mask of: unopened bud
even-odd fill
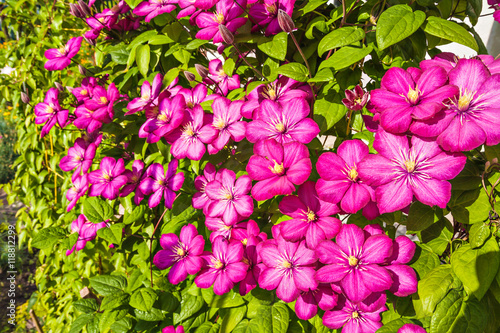
[[[91,39],[84,37],[85,41],[91,46],[96,46],[96,41],[93,39]]]
[[[498,162],[498,158],[494,157],[496,158],[493,158],[491,162],[493,163],[491,164],[497,164]]]
[[[231,45],[234,43],[234,36],[232,32],[224,25],[220,24],[219,27],[219,31],[221,35],[224,42]]]
[[[194,74],[188,71],[184,71],[184,74],[187,80],[191,82],[196,80],[196,78]]]
[[[86,2],[82,0],[78,0],[78,3],[81,9],[81,10],[85,17],[91,16],[91,12],[90,8]]]
[[[66,88],[69,93],[73,93],[71,92],[75,89],[72,87],[67,86]]]
[[[76,17],[80,18],[84,18],[85,16],[79,5],[75,4],[70,4],[70,11],[69,9],[70,14]]]
[[[54,82],[55,87],[56,87],[59,92],[63,92],[64,91],[64,87],[59,83],[58,82]]]
[[[21,92],[21,101],[26,104],[29,104],[30,103],[30,99],[28,94],[24,92]]]
[[[87,70],[81,65],[79,65],[78,68],[81,75],[87,76]]]
[[[288,33],[292,32],[295,28],[295,25],[292,19],[286,12],[279,8],[277,18],[278,16],[278,23],[281,29],[284,31]]]
[[[198,74],[204,79],[209,75],[209,70],[205,67],[204,66],[199,64],[195,64],[195,68]]]

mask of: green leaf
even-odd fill
[[[79,311],[85,313],[91,313],[95,312],[99,310],[99,308],[95,299],[81,299],[73,302],[73,306]]]
[[[413,267],[417,273],[417,274],[420,279],[424,277],[435,267],[439,266],[440,262],[439,258],[432,250],[432,249],[425,244],[421,244],[417,243],[417,248],[413,260],[415,260],[411,265],[412,269]]]
[[[432,270],[422,279],[418,283],[418,294],[422,305],[422,309],[425,314],[431,316],[437,305],[446,295],[453,285],[455,277],[450,264],[437,266]]]
[[[324,133],[331,128],[344,117],[347,112],[347,108],[343,105],[341,101],[342,97],[338,92],[338,90],[333,89],[329,89],[327,95],[320,94],[314,104],[314,119],[318,124],[322,133]]]
[[[194,331],[196,333],[215,333],[219,332],[219,330],[220,324],[218,323],[205,322]]]
[[[286,333],[289,325],[289,321],[290,317],[288,307],[283,303],[277,303],[273,304],[272,309],[272,319],[273,333]]]
[[[372,50],[372,46],[364,47],[360,47],[346,46],[339,49],[334,53],[332,54],[330,58],[320,63],[319,70],[328,67],[333,68],[337,71],[347,67],[353,64],[358,62],[366,57]]]
[[[190,295],[189,293],[185,292],[182,296],[180,307],[180,313],[174,313],[173,317],[173,321],[174,325],[176,325],[188,318],[194,314],[202,308],[204,304],[203,298],[202,297]]]
[[[102,238],[113,244],[120,244],[121,242],[123,231],[123,226],[120,222],[120,224],[114,224],[109,227],[102,228],[98,230],[97,231],[97,235]]]
[[[320,42],[318,46],[318,54],[320,57],[327,51],[331,50],[335,48],[346,46],[363,39],[365,35],[364,30],[356,27],[344,27],[335,30],[326,35]]]
[[[233,59],[231,58],[227,58],[229,59],[226,59],[223,66],[223,70],[228,76],[232,76],[235,67],[235,63]]]
[[[476,223],[480,223],[488,219],[490,210],[491,210],[491,206],[489,202],[489,199],[485,191],[481,188],[479,195],[475,202],[471,205],[466,208],[469,212],[469,223],[473,224]]]
[[[161,34],[160,35],[154,36],[148,41],[148,44],[151,45],[162,45],[171,43],[175,42],[169,37],[165,35]]]
[[[427,228],[421,232],[421,241],[427,244],[436,254],[441,255],[446,249],[449,244],[451,239],[453,235],[453,229],[451,224],[447,218],[441,218],[441,219]]]
[[[215,295],[213,291],[213,287],[206,289],[201,289],[201,291],[203,298],[209,307],[216,308],[225,308],[236,307],[244,304],[245,303],[242,297],[237,293],[232,290],[225,294],[221,295]]]
[[[327,0],[311,0],[313,1],[308,1],[306,5],[301,9],[302,11],[302,15],[310,12],[314,10],[318,7],[327,2]]]
[[[334,80],[334,72],[329,68],[323,68],[323,69],[317,72],[315,76],[307,81],[308,82],[329,82]]]
[[[219,333],[229,333],[233,331],[233,330],[244,317],[247,311],[247,307],[245,305],[233,308],[223,309],[220,310],[220,314],[222,321]]]
[[[279,60],[284,61],[286,56],[287,50],[287,46],[288,34],[285,32],[281,32],[276,35],[271,39],[267,41],[258,44],[257,46],[261,51],[270,56]]]
[[[137,206],[133,205],[135,206],[132,211],[133,212],[127,212],[129,211],[125,210],[123,221],[124,224],[130,224],[139,220],[143,218],[144,214],[147,210],[146,206],[142,205]]]
[[[151,310],[152,307],[158,296],[153,289],[149,288],[142,288],[135,291],[131,296],[129,304],[135,308],[146,312]]]
[[[127,317],[126,317],[119,320],[112,324],[110,328],[111,328],[112,332],[117,333],[125,333],[129,332],[132,327],[133,323],[131,318]]]
[[[289,63],[284,65],[283,65],[278,68],[277,73],[293,79],[300,82],[306,82],[309,74],[307,69],[304,65],[297,63]]]
[[[425,20],[426,16],[424,12],[418,11],[413,12],[411,8],[407,4],[396,5],[389,8],[383,12],[377,22],[376,39],[380,51],[412,35],[422,24]]]
[[[105,201],[101,200],[96,197],[92,197],[85,199],[83,206],[83,213],[87,218],[90,221],[94,223],[99,223],[107,220],[113,218],[113,210],[110,205],[108,205]]]
[[[138,36],[128,45],[127,49],[130,50],[150,40],[159,33],[155,30],[147,30]]]
[[[197,39],[193,40],[186,45],[186,49],[190,51],[199,49],[201,46],[209,42],[210,41],[204,40]]]
[[[256,318],[255,318],[250,321],[250,325],[252,332],[267,333],[273,333],[272,320],[272,307],[267,305],[261,305],[258,310]]]
[[[485,151],[486,160],[491,161],[495,158],[499,159],[500,161],[500,144],[493,146],[486,146],[484,147]]]
[[[94,319],[94,314],[92,314],[87,313],[79,316],[72,324],[70,328],[69,333],[80,333],[83,328],[84,327]]]
[[[387,323],[376,331],[376,333],[391,333],[398,332],[399,329],[404,325],[409,323],[413,323],[412,321],[404,318],[398,318]]]
[[[39,249],[43,249],[53,247],[54,244],[61,240],[67,233],[63,228],[57,227],[49,227],[39,231],[32,241],[31,246]]]
[[[137,318],[141,320],[148,321],[159,321],[164,319],[165,318],[164,314],[160,310],[156,308],[152,308],[151,310],[147,311],[142,311],[138,309],[134,309],[134,313]]]
[[[149,71],[150,55],[150,49],[149,45],[145,44],[147,45],[141,45],[137,47],[136,52],[136,62],[140,72],[143,76],[143,77],[147,77],[148,69]]]
[[[434,211],[431,207],[424,204],[416,200],[410,207],[410,208],[406,224],[408,232],[424,230],[434,223]]]
[[[129,293],[125,293],[120,291],[121,292],[115,293],[111,295],[106,296],[102,301],[100,308],[101,311],[107,310],[111,310],[116,308],[127,303],[130,297]]]
[[[127,282],[126,278],[120,275],[98,275],[90,278],[90,286],[94,288],[100,295],[106,296],[111,295],[115,293],[119,293],[121,291],[127,286]]]
[[[458,43],[471,48],[476,51],[478,51],[478,47],[477,43],[472,35],[464,28],[458,24],[452,21],[446,20],[435,16],[431,16],[427,18],[427,22],[424,27],[424,31],[429,34],[434,36]]]
[[[490,227],[484,223],[476,223],[471,226],[471,228],[469,234],[471,248],[474,249],[481,247],[490,236],[491,234]]]
[[[250,321],[247,319],[243,319],[243,320],[239,322],[239,323],[234,329],[232,333],[251,333],[253,332],[251,327],[250,325]]]
[[[475,295],[480,301],[482,299],[496,275],[500,266],[499,246],[494,238],[490,238],[483,246],[477,249],[472,249],[470,244],[464,245],[454,252],[451,257],[451,262],[453,271],[459,278],[462,282],[467,293]]]

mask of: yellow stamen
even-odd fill
[[[248,241],[247,238],[245,238],[241,241],[244,246],[246,246]]]
[[[348,176],[350,180],[355,181],[356,181],[358,176],[358,172],[357,172],[356,168],[353,168],[349,170]]]
[[[469,107],[470,103],[472,100],[475,94],[466,90],[464,92],[460,91],[460,96],[457,105],[459,110],[462,111],[466,111]]]
[[[222,13],[218,12],[216,12],[215,15],[214,19],[217,23],[222,24],[224,23],[224,15]]]
[[[266,7],[267,11],[271,14],[275,14],[277,10],[277,7],[275,3],[271,5],[266,5]]]
[[[46,113],[54,113],[54,109],[50,106],[48,106],[46,111],[48,112]]]
[[[407,97],[408,101],[413,104],[416,104],[419,98],[420,93],[418,89],[418,88],[415,90],[410,87],[408,92]]]
[[[275,100],[277,95],[275,89],[272,88],[274,87],[269,87],[267,91],[268,96],[270,100]]]
[[[164,114],[161,114],[157,116],[157,119],[164,122],[168,122],[169,121],[169,117],[168,116]]]
[[[213,262],[213,267],[216,269],[220,269],[224,267],[224,265],[220,260],[216,259]]]
[[[285,131],[285,127],[284,124],[280,123],[279,123],[275,125],[276,130],[281,133],[283,133]]]
[[[184,132],[187,136],[192,137],[193,137],[195,133],[194,132],[191,126],[188,126],[185,130]]]
[[[349,256],[348,259],[349,265],[353,267],[358,265],[358,258],[357,258],[353,256]]]
[[[104,96],[103,95],[100,99],[101,103],[104,104],[108,103],[108,101],[106,97]]]
[[[286,268],[290,268],[292,267],[292,263],[291,263],[287,260],[283,260],[281,264],[282,266],[282,267]]]
[[[65,55],[66,51],[66,48],[64,47],[60,47],[58,50],[58,51],[61,55]]]
[[[88,94],[88,91],[84,89],[85,90],[83,90],[80,92],[82,96],[83,94],[84,96]]]
[[[145,101],[150,99],[150,95],[148,94],[146,94],[142,96],[141,99]]]
[[[218,129],[220,130],[224,129],[226,125],[225,121],[221,118],[218,118],[218,119],[214,124],[213,126]]]
[[[307,214],[307,218],[308,222],[312,222],[312,221],[316,220],[316,216],[314,212],[310,210],[308,210]]]
[[[111,179],[111,175],[110,175],[106,173],[103,175],[103,177],[104,179],[109,180]]]
[[[194,106],[194,105],[192,101],[188,101],[186,104],[187,107],[189,108],[193,108]]]
[[[269,167],[274,174],[282,174],[284,171],[284,167],[282,163],[280,164],[279,165],[276,161],[274,165],[271,169],[271,167]]]
[[[179,248],[178,248],[176,252],[178,256],[182,256],[181,257],[185,255],[186,253],[182,247],[181,247]]]
[[[412,172],[414,171],[416,166],[416,162],[412,160],[408,160],[404,162],[406,170],[411,173]]]
[[[352,316],[353,319],[355,319],[359,318],[359,313],[356,311],[354,311],[351,316]]]

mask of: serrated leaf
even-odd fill
[[[327,51],[340,47],[349,45],[355,42],[363,39],[365,35],[364,30],[359,28],[353,27],[344,27],[335,30],[331,32],[324,37],[323,38],[318,45],[318,54],[320,57]]]
[[[83,213],[87,218],[90,221],[94,223],[99,223],[107,220],[113,218],[113,210],[110,205],[108,205],[105,201],[101,200],[96,197],[90,197],[85,200],[83,206]]]
[[[70,328],[69,333],[78,333],[90,322],[94,319],[94,315],[86,313],[79,316],[72,324]]]
[[[85,313],[91,313],[95,312],[99,310],[99,308],[95,299],[81,299],[73,302],[73,306],[79,311]]]
[[[500,266],[500,250],[498,244],[494,238],[489,238],[483,246],[477,249],[472,249],[470,244],[464,245],[454,252],[451,257],[451,263],[453,271],[459,278],[462,282],[467,293],[475,295],[480,301],[488,289],[491,283],[497,274]]]
[[[418,11],[413,12],[411,8],[405,4],[396,5],[389,8],[383,12],[377,22],[376,36],[377,44],[380,51],[412,35],[422,24],[425,20],[426,16],[424,12]]]
[[[149,288],[142,288],[135,291],[131,296],[129,304],[135,308],[146,312],[151,310],[155,301],[158,299],[158,296],[153,289]]]
[[[150,56],[150,49],[149,45],[145,44],[146,45],[141,45],[137,47],[136,52],[136,62],[140,72],[143,76],[143,77],[147,77],[147,74],[149,70]]]
[[[51,247],[56,243],[62,239],[67,233],[63,228],[57,227],[49,227],[39,231],[37,235],[32,239],[31,246],[39,249],[43,249]]]
[[[300,82],[306,82],[308,77],[309,72],[308,72],[307,68],[303,65],[298,63],[289,63],[279,67],[277,70],[277,73],[293,79]]]
[[[266,54],[276,59],[284,61],[286,56],[287,51],[287,47],[288,35],[285,31],[277,34],[272,38],[268,41],[262,42],[257,45],[260,50]]]
[[[320,63],[319,70],[323,69],[328,67],[333,68],[337,71],[343,69],[352,65],[360,61],[366,57],[372,50],[372,46],[364,47],[360,47],[346,46],[341,48],[331,55],[331,57]]]
[[[424,31],[428,34],[467,46],[476,51],[478,51],[478,45],[473,36],[464,28],[458,24],[452,21],[446,20],[435,16],[431,16],[427,18],[427,22],[424,27]]]
[[[96,290],[100,295],[106,296],[111,295],[115,293],[118,293],[127,287],[127,281],[125,277],[118,275],[98,275],[90,278],[90,286]]]

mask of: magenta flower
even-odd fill
[[[349,140],[344,142],[337,148],[337,154],[328,152],[321,155],[318,160],[316,167],[321,178],[317,183],[316,188],[321,199],[333,203],[339,203],[342,210],[347,213],[355,213],[367,205],[371,200],[375,202],[375,193],[373,189],[362,181],[358,176],[359,170],[359,164],[369,153],[369,149],[367,145],[360,140]]]
[[[208,253],[202,256],[206,265],[195,279],[196,285],[200,288],[208,288],[213,285],[215,295],[221,295],[228,292],[233,288],[235,284],[241,281],[245,278],[247,271],[247,264],[242,262],[243,256],[243,245],[239,242],[230,242],[222,237],[218,237],[213,242],[212,249],[213,253]]]
[[[128,195],[133,192],[135,193],[134,199],[134,203],[138,206],[143,199],[144,199],[145,195],[139,187],[140,183],[144,178],[146,176],[144,171],[144,163],[140,160],[134,160],[132,167],[132,170],[125,170],[123,174],[127,177],[127,183],[120,192],[120,197],[124,197]]]
[[[272,198],[277,195],[287,195],[295,192],[295,185],[300,185],[306,181],[311,173],[312,167],[311,161],[309,158],[309,152],[306,146],[298,142],[289,143],[282,146],[273,139],[270,140],[260,141],[254,146],[254,155],[250,159],[247,165],[246,170],[251,179],[259,181],[253,187],[251,192],[254,199],[258,201],[262,201]]]
[[[211,125],[212,119],[212,115],[205,114],[201,106],[197,105],[191,110],[185,111],[184,120],[180,128],[177,129],[167,136],[167,141],[172,144],[171,153],[175,158],[180,159],[187,157],[192,160],[200,160],[206,151],[205,143],[211,143],[217,135],[217,131]]]
[[[223,149],[226,144],[232,139],[237,143],[245,138],[246,122],[241,121],[241,115],[240,111],[244,101],[231,101],[224,97],[217,97],[212,104],[213,113],[214,115],[212,125],[218,133],[218,135],[208,147],[209,154],[213,154]]]
[[[280,75],[276,81],[267,84],[263,84],[256,87],[247,95],[247,100],[241,110],[242,115],[246,118],[253,119],[257,119],[260,106],[264,100],[269,100],[277,102],[282,106],[288,105],[291,100],[296,98],[303,99],[310,102],[312,98],[312,90],[308,84],[296,81],[285,76]]]
[[[241,243],[245,246],[245,250],[242,261],[248,265],[247,273],[244,279],[240,282],[239,287],[239,292],[241,296],[248,294],[252,290],[257,287],[257,283],[260,275],[261,270],[260,259],[259,255],[257,251],[257,246],[261,241],[259,238],[251,235],[247,238]]]
[[[279,25],[278,20],[278,10],[280,9],[287,13],[287,14],[292,17],[295,0],[264,0],[263,3],[258,2],[254,4],[249,10],[249,16],[251,20],[255,25],[252,29],[252,33],[258,31],[261,27],[265,27],[267,25],[265,32],[265,35],[268,36],[276,34],[282,31]]]
[[[225,223],[221,217],[206,217],[205,224],[208,230],[212,231],[210,234],[210,241],[213,242],[216,238],[221,236],[226,239],[230,240],[234,239],[234,236],[239,234],[240,235],[245,233],[247,226],[247,222],[241,222],[239,221],[233,225],[229,225]]]
[[[113,157],[104,157],[100,163],[100,169],[93,171],[89,174],[89,181],[92,185],[89,192],[89,196],[97,196],[101,195],[105,198],[112,200],[117,198],[119,194],[119,190],[127,181],[127,177],[123,173],[125,170],[123,158],[116,161]]]
[[[395,295],[399,297],[405,297],[417,292],[417,277],[415,271],[410,266],[406,265],[413,257],[415,252],[416,247],[415,243],[405,236],[398,236],[393,242],[393,252],[391,256],[388,260],[389,265],[384,267],[391,272],[393,283],[389,290]]]
[[[162,80],[163,76],[159,73],[154,77],[152,88],[150,82],[146,80],[142,83],[141,92],[141,97],[136,98],[129,102],[127,106],[128,112],[125,113],[125,115],[129,115],[140,111],[148,107],[153,103],[156,104],[161,91],[162,84]]]
[[[299,319],[306,320],[313,318],[317,314],[317,310],[318,306],[323,310],[327,311],[333,309],[337,304],[338,296],[333,290],[331,286],[327,284],[320,284],[317,289],[311,290],[303,293],[302,291],[295,304],[295,311]]]
[[[207,163],[203,171],[203,175],[200,175],[195,178],[194,183],[195,188],[198,192],[195,193],[192,200],[192,204],[195,209],[203,209],[205,215],[207,215],[208,206],[211,201],[207,195],[205,191],[206,185],[210,182],[216,179],[217,175],[216,169],[211,163]]]
[[[323,317],[323,324],[330,329],[339,329],[343,327],[342,331],[345,332],[362,333],[360,332],[374,333],[382,326],[380,315],[380,313],[388,309],[383,305],[376,309],[372,309],[363,302],[357,304],[343,297],[339,301],[339,306],[340,310],[327,311]]]
[[[285,196],[279,204],[279,208],[281,213],[292,217],[292,219],[281,222],[280,227],[281,235],[285,240],[295,242],[299,241],[305,238],[308,249],[315,249],[322,240],[333,238],[339,231],[341,226],[340,220],[329,216],[340,212],[337,205],[320,200],[316,191],[314,182],[308,181],[300,186],[298,192],[298,196]]]
[[[68,149],[68,155],[62,158],[59,165],[62,170],[67,172],[72,170],[76,168],[74,174],[80,174],[87,173],[91,166],[96,152],[97,146],[94,144],[87,144],[82,138],[78,138],[75,142],[74,146]]]
[[[79,52],[83,38],[84,37],[74,37],[69,40],[65,46],[58,49],[49,49],[45,51],[44,56],[49,60],[45,63],[44,68],[50,71],[55,70],[60,70],[66,68],[71,62],[71,58],[75,56]]]
[[[186,103],[186,107],[191,109],[195,106],[200,104],[206,101],[211,100],[218,96],[217,94],[214,94],[207,96],[208,91],[206,85],[202,84],[197,84],[194,88],[190,89],[186,88],[179,89],[179,94],[183,95]]]
[[[310,108],[306,100],[295,98],[282,106],[276,102],[269,100],[264,100],[261,105],[258,115],[258,119],[254,120],[248,124],[246,134],[249,141],[253,143],[267,139],[275,139],[278,143],[283,144],[295,141],[306,144],[312,141],[318,135],[320,131],[319,127],[315,121],[308,117]]]
[[[406,71],[400,68],[394,67],[388,70],[382,79],[381,88],[371,91],[371,102],[380,114],[380,124],[387,131],[393,133],[404,133],[408,130],[413,119],[422,120],[431,118],[439,111],[443,108],[443,102],[454,96],[458,92],[455,86],[447,85],[448,78],[446,72],[442,67],[435,66],[421,73],[416,71]]]
[[[215,13],[200,13],[196,19],[196,24],[200,29],[196,35],[196,39],[209,40],[213,40],[214,43],[222,43],[223,39],[219,30],[219,25],[224,25],[234,34],[238,28],[244,25],[248,18],[238,16],[243,15],[247,2],[246,0],[220,0],[215,4],[216,8]]]
[[[65,252],[67,256],[71,255],[75,250],[79,251],[83,249],[88,241],[94,240],[97,235],[97,230],[108,226],[106,222],[94,223],[88,221],[84,214],[80,214],[76,220],[72,222],[71,227],[72,232],[78,232],[78,239],[75,245],[70,249]]]
[[[369,185],[376,186],[376,199],[380,213],[392,212],[408,206],[412,201],[414,195],[420,202],[431,206],[436,205],[444,209],[451,197],[451,185],[447,180],[452,179],[458,175],[465,165],[466,158],[463,154],[444,152],[435,141],[426,140],[413,136],[411,140],[411,148],[407,136],[400,136],[381,131],[375,135],[374,147],[380,154],[366,156],[359,164],[358,172],[361,179]]]
[[[252,198],[247,194],[250,190],[252,186],[250,177],[246,175],[240,176],[237,181],[234,171],[223,169],[218,172],[217,178],[207,184],[205,188],[205,192],[211,201],[207,210],[209,217],[221,217],[226,225],[234,225],[240,218],[245,218],[251,215],[254,207]]]
[[[345,90],[346,98],[342,99],[342,103],[349,109],[353,111],[357,111],[362,110],[367,103],[370,95],[368,92],[364,91],[360,85],[356,85],[355,89],[351,90]]]
[[[60,105],[58,99],[59,91],[55,88],[50,88],[45,96],[43,103],[38,103],[35,107],[35,116],[36,114],[35,123],[40,124],[46,123],[43,127],[41,131],[41,137],[44,137],[57,122],[62,129],[66,125],[68,118],[68,110],[63,110]]]
[[[373,292],[381,292],[389,289],[393,282],[390,273],[386,269],[381,266],[391,255],[392,247],[392,240],[387,236],[382,234],[370,236],[366,238],[362,229],[355,225],[348,224],[343,225],[339,233],[336,237],[336,243],[330,240],[326,240],[319,244],[316,250],[319,260],[326,265],[320,268],[317,272],[316,277],[319,282],[329,283],[334,282],[340,282],[343,291],[352,302],[357,303],[365,299]]]
[[[184,333],[184,329],[183,326],[179,326],[176,328],[173,327],[175,326],[168,326],[162,329],[162,333]]]
[[[81,86],[79,87],[74,88],[71,92],[75,97],[79,103],[81,103],[88,99],[91,99],[93,95],[93,90],[96,85],[97,87],[97,81],[95,77],[87,77],[82,80]]]
[[[425,329],[417,325],[408,323],[408,324],[403,325],[397,332],[398,333],[426,333]]]
[[[141,2],[138,6],[133,9],[133,14],[140,16],[146,16],[145,19],[146,22],[150,22],[153,18],[160,15],[164,13],[169,13],[176,9],[176,4],[179,0],[150,0]]]
[[[94,87],[93,92],[93,97],[90,99],[84,102],[85,107],[92,110],[96,113],[102,114],[102,119],[100,119],[101,122],[106,123],[110,122],[113,118],[114,114],[113,105],[115,101],[119,100],[120,96],[119,92],[114,83],[110,83],[107,90],[103,86],[98,86]]]
[[[214,59],[209,62],[209,71],[210,75],[204,79],[204,82],[211,85],[216,85],[216,91],[218,91],[223,95],[227,95],[229,90],[233,90],[240,87],[240,80],[239,75],[235,74],[230,77],[224,71],[222,62],[218,59]]]
[[[67,210],[68,212],[72,210],[75,206],[77,202],[81,197],[85,195],[89,187],[88,180],[88,174],[78,175],[78,173],[75,177],[75,174],[72,178],[73,187],[70,188],[66,193],[66,197],[69,203]]]
[[[419,136],[428,137],[437,137],[437,141],[444,150],[453,152],[468,151],[478,147],[483,144],[494,145],[500,143],[500,134],[496,129],[500,124],[500,110],[498,106],[500,98],[496,92],[500,89],[500,76],[491,74],[481,60],[473,59],[460,59],[454,69],[449,71],[450,84],[457,86],[460,93],[446,105],[445,110],[434,119],[418,122],[412,125],[411,131]]]
[[[177,284],[185,280],[188,274],[192,275],[196,274],[201,270],[203,263],[201,256],[203,252],[205,241],[202,235],[198,235],[198,231],[191,223],[181,228],[180,237],[173,233],[163,234],[160,240],[160,244],[163,249],[156,254],[153,259],[153,263],[161,270],[171,267],[168,276],[170,283]]]
[[[304,240],[298,243],[289,242],[285,241],[282,237],[278,237],[276,240],[263,242],[259,248],[260,255],[265,266],[261,272],[259,278],[259,286],[264,289],[269,290],[277,289],[276,291],[277,297],[286,302],[291,302],[298,298],[301,291],[307,291],[316,289],[319,285],[314,278],[315,270],[314,268],[317,261],[314,251],[306,248]]]
[[[149,199],[148,203],[151,208],[158,206],[163,196],[165,200],[165,207],[171,209],[176,196],[175,192],[180,190],[184,181],[184,174],[183,172],[176,174],[178,164],[178,160],[174,159],[169,163],[166,175],[165,174],[163,166],[159,163],[154,163],[147,169],[146,174],[147,177],[140,183],[139,188],[145,195],[152,194]]]

